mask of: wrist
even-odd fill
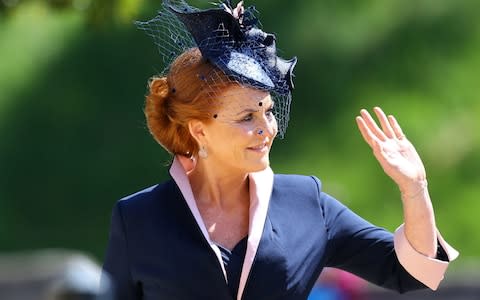
[[[427,192],[428,188],[428,183],[426,179],[422,179],[422,180],[415,181],[410,183],[410,184],[399,187],[401,194],[403,199],[411,199],[416,198],[421,195],[423,195]]]

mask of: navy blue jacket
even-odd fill
[[[353,273],[377,285],[402,292],[426,287],[405,271],[398,261],[394,249],[392,234],[367,222],[330,196],[321,191],[320,182],[314,177],[295,175],[275,175],[267,216],[258,248],[243,294],[242,300],[306,300],[323,267],[336,267]],[[113,209],[110,237],[103,269],[108,272],[116,285],[117,299],[125,300],[136,299],[207,299],[232,300],[217,258],[202,234],[175,181],[170,180],[127,197],[118,202]]]

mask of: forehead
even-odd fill
[[[266,91],[261,90],[248,87],[240,86],[233,86],[228,88],[218,95],[218,99],[221,105],[221,110],[225,110],[234,112],[237,111],[241,111],[247,109],[258,109],[260,105],[267,107],[271,105],[272,101],[270,94]]]

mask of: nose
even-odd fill
[[[254,133],[260,136],[267,136],[271,138],[275,137],[277,133],[277,124],[275,118],[271,119],[269,119],[265,117],[262,121],[260,125],[259,123],[257,127],[254,132]]]

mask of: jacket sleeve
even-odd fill
[[[125,232],[124,224],[121,212],[120,201],[113,208],[109,238],[106,254],[103,267],[103,279],[108,278],[114,291],[115,299],[118,300],[132,300],[137,299],[135,289],[135,285],[132,279],[129,265],[128,248],[128,241]]]
[[[432,285],[431,281],[425,280],[425,276],[416,276],[422,273],[428,273],[432,269],[425,268],[421,270],[410,270],[411,264],[403,264],[398,260],[398,255],[403,256],[406,249],[412,246],[403,244],[402,251],[397,245],[393,234],[382,228],[373,225],[357,215],[334,198],[320,190],[320,182],[315,177],[319,190],[320,204],[322,208],[328,237],[327,256],[327,266],[339,268],[352,273],[374,284],[403,293],[407,291],[428,287],[436,289],[447,267],[437,270],[443,274],[436,275],[439,281]],[[449,263],[438,259],[434,259],[418,254],[416,257],[419,264],[425,262],[440,265]],[[439,245],[438,257],[448,260],[449,255],[443,255],[450,250],[445,248],[443,240]]]

